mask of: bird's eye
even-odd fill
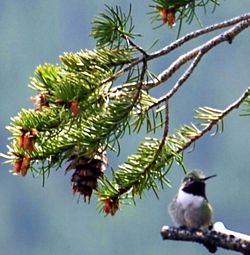
[[[185,177],[184,181],[188,182],[192,182],[193,180],[193,178],[189,176],[187,177]]]

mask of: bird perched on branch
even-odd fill
[[[183,226],[193,228],[199,228],[203,227],[208,228],[212,225],[212,216],[213,212],[212,207],[208,201],[205,189],[206,185],[205,181],[217,175],[213,175],[206,177],[205,176],[202,171],[192,171],[185,176],[177,194],[169,206],[169,213],[174,223],[178,226]]]

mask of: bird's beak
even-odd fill
[[[215,174],[201,179],[203,181],[205,181],[209,179],[217,176],[217,174]]]

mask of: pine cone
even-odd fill
[[[71,162],[67,168],[66,169],[66,173],[70,170],[75,169],[75,170],[71,178],[73,193],[79,192],[81,196],[82,194],[85,202],[88,200],[89,203],[93,190],[97,190],[98,183],[97,182],[98,178],[102,177],[107,165],[107,156],[106,152],[102,152],[101,154],[97,154],[92,158],[91,158],[84,156],[78,157],[74,155],[70,157]]]

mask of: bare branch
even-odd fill
[[[174,42],[168,45],[162,49],[146,55],[144,54],[140,57],[132,61],[132,62],[109,77],[101,82],[101,85],[111,81],[119,77],[123,74],[128,71],[135,66],[144,61],[149,61],[159,57],[162,56],[166,55],[182,45],[187,42],[202,35],[209,33],[213,31],[237,24],[240,22],[245,21],[249,21],[250,17],[250,13],[247,13],[242,15],[223,22],[200,29],[190,33],[180,38]]]
[[[167,99],[169,99],[175,94],[185,81],[189,78],[196,66],[197,66],[203,55],[203,52],[198,52],[197,56],[195,58],[191,64],[179,79],[170,91],[165,95],[158,99],[156,103],[152,104],[153,105],[149,108],[152,108],[158,105],[163,102]]]
[[[249,87],[238,99],[221,112],[221,114],[219,118],[212,121],[203,129],[195,136],[194,136],[179,150],[176,152],[178,153],[185,150],[187,148],[197,140],[203,136],[205,134],[212,129],[212,127],[216,125],[227,115],[232,111],[235,109],[237,109],[241,104],[249,95]]]
[[[229,235],[232,235],[238,238],[246,240],[250,242],[250,236],[245,234],[243,234],[239,232],[233,231],[226,228],[223,222],[219,221],[218,221],[213,224],[213,230]]]
[[[183,55],[182,55],[176,60],[165,70],[156,78],[152,81],[150,81],[144,84],[144,88],[147,90],[157,86],[162,83],[169,79],[179,68],[190,60],[196,57],[199,53],[200,52],[202,52],[202,56],[203,55],[215,47],[219,44],[226,41],[230,43],[231,43],[234,38],[235,37],[242,31],[250,26],[250,19],[242,21],[241,22],[225,32],[217,36],[203,44],[195,48]]]
[[[226,27],[234,25],[244,20],[246,20],[250,19],[250,13],[247,13],[242,15],[220,23],[214,24],[187,34],[184,36],[178,39],[174,42],[170,44],[164,48],[151,54],[150,57],[153,58],[160,56],[165,55],[169,53],[177,48],[181,46],[185,43],[202,35],[215,31],[219,29],[226,28]]]
[[[145,56],[149,56],[148,55],[144,49],[140,46],[138,45],[127,36],[123,35],[125,36],[123,36],[126,41],[128,46],[132,46],[133,47],[140,52]]]
[[[239,238],[233,235],[220,232],[214,230],[204,229],[193,229],[180,227],[176,227],[162,226],[161,233],[163,240],[167,240],[186,241],[196,242],[204,245],[210,252],[214,253],[217,249],[219,247],[229,250],[240,252],[244,254],[250,254],[250,241],[245,239]]]

